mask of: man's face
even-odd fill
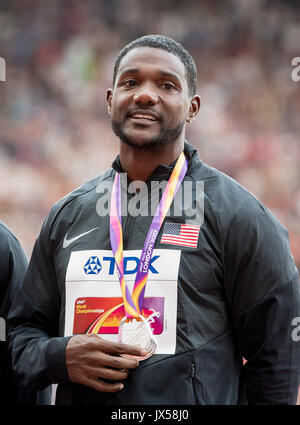
[[[110,114],[113,131],[124,143],[136,147],[154,149],[174,142],[184,135],[185,122],[189,116],[189,111],[191,107],[191,99],[188,94],[188,88],[185,73],[185,67],[178,57],[162,49],[147,47],[139,47],[131,50],[122,58],[116,78],[114,89],[107,92],[108,110]]]

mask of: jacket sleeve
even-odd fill
[[[225,289],[239,353],[247,360],[241,371],[245,381],[248,404],[296,404],[299,384],[300,342],[293,338],[294,327],[292,322],[295,317],[300,317],[300,305],[298,273],[290,250],[288,234],[286,230],[269,210],[259,203],[250,207],[245,203],[235,214],[224,237]]]
[[[59,383],[67,380],[68,378],[65,362],[65,349],[69,338],[59,337],[59,325],[61,298],[57,282],[53,263],[51,233],[51,219],[48,217],[43,226],[34,247],[28,270],[21,288],[11,307],[8,317],[8,342],[14,371],[20,384],[37,390],[42,389],[52,383]]]
[[[34,394],[29,391],[21,389],[14,384],[11,367],[10,359],[8,353],[6,330],[7,328],[6,324],[7,314],[12,301],[23,281],[27,269],[28,261],[26,256],[21,246],[18,241],[5,225],[0,222],[0,389],[1,405],[10,404],[14,404],[20,401],[27,402],[34,400]]]
[[[28,260],[22,247],[13,234],[4,226],[0,222],[0,316],[5,319],[7,315],[10,306],[15,295],[19,289],[22,283],[27,270]]]

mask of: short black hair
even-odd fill
[[[189,93],[190,96],[192,96],[196,93],[197,79],[197,72],[195,63],[191,55],[185,50],[181,44],[170,38],[165,36],[159,35],[146,35],[135,40],[125,46],[119,53],[115,61],[113,71],[113,87],[115,84],[116,78],[120,63],[123,57],[131,50],[138,47],[150,47],[162,49],[175,55],[180,59],[184,66],[186,71],[186,76]]]

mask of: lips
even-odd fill
[[[153,117],[149,115],[138,114],[134,114],[130,116],[132,117],[130,118],[139,119],[146,119],[151,121],[155,121],[157,120]]]
[[[129,117],[133,119],[140,120],[158,121],[158,115],[155,113],[151,111],[133,111],[128,114]]]

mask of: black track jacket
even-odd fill
[[[28,259],[21,245],[13,233],[0,220],[0,406],[47,404],[50,400],[50,388],[46,389],[40,393],[17,385],[12,372],[10,356],[8,354],[8,350],[6,338],[6,320],[9,309],[21,285],[26,273],[28,265]]]
[[[109,236],[109,215],[102,213],[110,197],[108,186],[113,180],[116,171],[122,171],[118,157],[111,169],[71,193],[54,205],[43,226],[34,248],[27,275],[21,291],[10,312],[10,348],[14,368],[21,382],[36,389],[41,389],[52,383],[58,383],[56,404],[210,404],[237,404],[244,388],[248,404],[295,404],[299,382],[300,343],[293,319],[300,316],[300,308],[298,274],[290,250],[287,231],[262,203],[233,179],[200,161],[196,149],[185,142],[185,153],[189,161],[188,170],[183,183],[190,182],[192,189],[190,193],[195,207],[192,217],[190,207],[172,211],[166,218],[156,240],[145,297],[148,301],[160,343],[160,351],[131,372],[122,391],[108,395],[69,381],[65,363],[65,347],[72,333],[86,332],[98,314],[120,296]],[[127,278],[131,279],[151,222],[152,216],[129,214],[133,205],[128,202],[129,213],[122,218],[124,253],[127,263]],[[149,188],[153,182],[167,181],[175,163],[169,166],[161,165],[152,174],[146,183],[150,191],[139,194],[141,202],[154,198]],[[181,243],[178,234],[189,222],[199,227],[197,246],[191,247]],[[175,234],[175,243],[165,243],[163,237],[169,232]],[[135,196],[126,192],[127,200],[132,200]],[[243,366],[242,357],[248,361]]]

